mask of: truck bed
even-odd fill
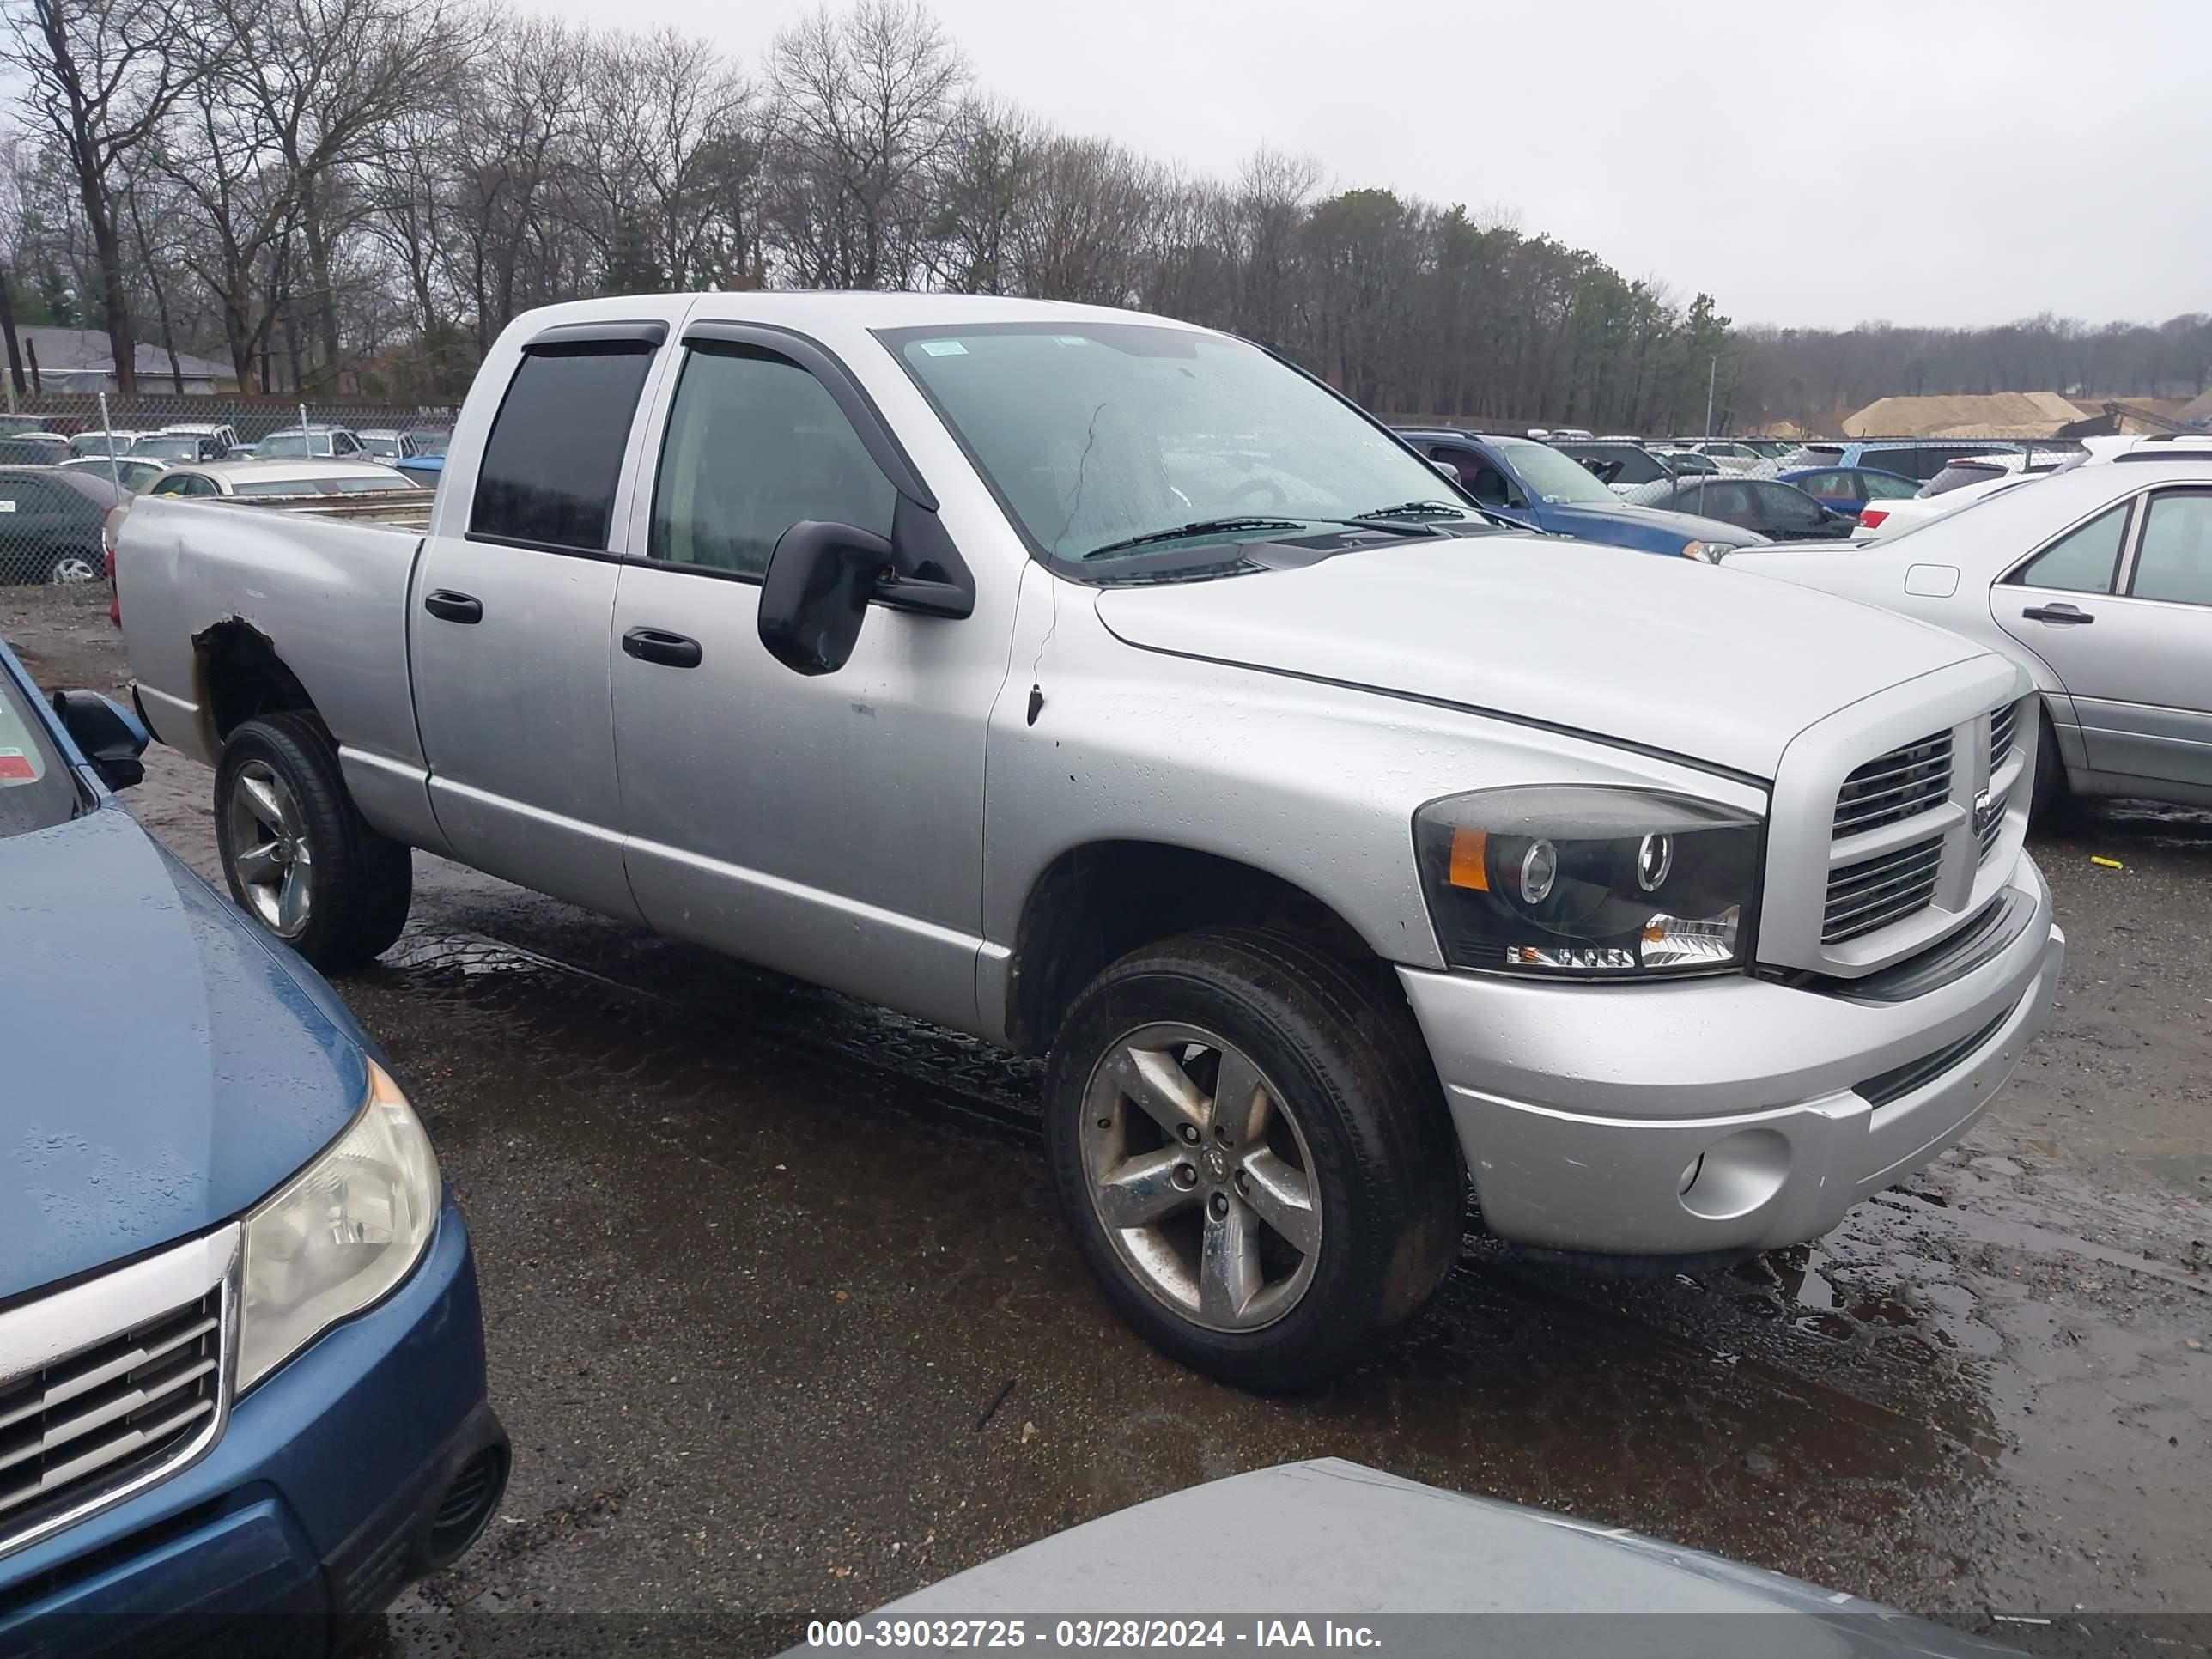
[[[320,518],[371,522],[407,529],[419,535],[428,531],[436,491],[409,487],[348,494],[304,493],[296,495],[225,497],[205,504],[253,509],[283,511]]]
[[[348,496],[278,496],[211,501],[146,495],[135,500],[117,535],[116,586],[122,625],[144,710],[161,741],[211,764],[217,751],[222,663],[229,653],[279,649],[296,673],[313,675],[317,704],[332,727],[371,755],[407,766],[421,763],[407,670],[407,605],[433,491],[409,490],[421,508],[396,491]]]

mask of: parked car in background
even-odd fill
[[[2021,454],[2023,444],[2009,441],[1959,439],[1814,441],[1796,447],[1778,465],[1779,476],[1796,471],[1844,468],[1871,467],[1924,483],[1961,456],[1978,453]]]
[[[2047,808],[2064,789],[2085,795],[2140,795],[2192,805],[2212,805],[2212,454],[2166,447],[2047,477],[1885,539],[1838,551],[1754,550],[1730,556],[1729,567],[1856,599],[1937,624],[2012,656],[2033,675],[2041,696],[2045,753],[2058,759],[2037,779],[2038,802]]]
[[[222,460],[231,453],[231,447],[212,433],[183,433],[163,431],[141,436],[132,443],[130,453],[132,456],[157,460],[185,461]]]
[[[2053,458],[2032,461],[2027,456],[1990,454],[1956,460],[1923,485],[1914,496],[1900,501],[1869,501],[1861,511],[1858,521],[1861,538],[1875,540],[1899,533],[1903,530],[1964,509],[1995,494],[2019,487],[2087,460],[2087,456],[2074,456],[2063,464]]]
[[[71,457],[79,458],[128,454],[134,441],[144,434],[139,431],[117,428],[111,430],[94,429],[78,434],[68,441]]]
[[[456,1559],[496,1511],[508,1468],[508,1441],[488,1401],[478,1294],[466,1228],[408,1097],[328,984],[164,850],[115,797],[140,777],[144,727],[108,698],[76,690],[44,702],[13,655],[0,645],[0,957],[9,987],[0,1004],[0,1650],[12,1655],[334,1652],[370,1625],[405,1584]],[[249,839],[275,913],[299,901],[293,848],[343,805],[290,792],[270,761],[320,738],[302,721],[262,722],[262,755],[233,834]]]
[[[1705,1659],[2022,1659],[2014,1650],[1846,1595],[1614,1527],[1425,1485],[1343,1460],[1325,1457],[1221,1477],[1085,1522],[948,1577],[854,1620],[861,1632],[1019,1620],[1045,1607],[1071,1617],[1084,1633],[1133,1626],[1189,1629],[1194,1647],[1236,1651],[1271,1621],[1304,1631],[1305,1621],[1279,1618],[1287,1608],[1312,1615],[1318,1634],[1285,1645],[1336,1647],[1353,1631],[1399,1659],[1468,1659],[1468,1656],[1553,1654],[1581,1659],[1649,1659],[1692,1653]],[[1188,1619],[1192,1599],[1157,1571],[1160,1561],[1206,1562],[1205,1619]],[[817,1656],[844,1632],[816,1624],[784,1659]],[[1386,1638],[1356,1620],[1390,1614],[1394,1619]],[[1024,1626],[1009,1645],[1044,1642],[1044,1629]]]
[[[1665,482],[1675,476],[1671,468],[1639,442],[1627,440],[1604,439],[1588,441],[1552,440],[1553,447],[1582,465],[1617,495],[1642,486]]]
[[[27,432],[0,438],[0,466],[56,466],[72,456],[69,441],[58,434],[41,432]]]
[[[364,461],[256,459],[252,460],[204,463],[172,468],[137,493],[145,495],[199,497],[267,496],[356,494],[420,487],[416,480],[394,468]]]
[[[401,430],[389,429],[364,430],[356,434],[368,459],[376,459],[392,465],[410,459],[441,458],[451,435],[448,431],[433,428]]]
[[[331,425],[312,424],[305,428],[283,428],[265,435],[253,447],[256,459],[326,457],[343,460],[369,459],[362,440],[351,429]]]
[[[1710,477],[1684,477],[1636,492],[1628,498],[1632,503],[1719,520],[1771,541],[1834,540],[1854,534],[1858,522],[1854,516],[1828,507],[1800,488],[1774,480],[1725,474]]]
[[[1944,632],[1689,562],[1503,529],[1378,422],[1258,347],[1203,328],[1097,307],[943,294],[715,293],[585,301],[523,313],[494,343],[468,396],[425,534],[313,514],[143,497],[123,525],[117,579],[137,693],[163,738],[212,766],[220,854],[237,891],[304,954],[356,963],[389,946],[409,911],[411,845],[580,904],[1048,1059],[1042,1118],[1049,1176],[1078,1248],[1116,1309],[1168,1354],[1248,1387],[1303,1387],[1358,1364],[1424,1305],[1459,1254],[1471,1181],[1496,1237],[1610,1257],[1752,1253],[1814,1236],[1966,1133],[2049,1013],[2064,948],[2024,839],[2025,763],[1981,781],[2005,806],[1986,842],[1962,823],[1950,777],[1869,809],[1860,779],[1909,766],[1933,729],[1971,757],[2033,691],[2010,661]],[[1708,525],[1621,506],[1577,463],[1547,445],[1422,433],[1419,447],[1493,469],[1492,495],[1597,528],[1655,526],[1674,555]],[[250,817],[264,765],[293,795],[331,804],[309,835],[309,905],[271,910]],[[1945,949],[1998,907],[2008,930]],[[270,720],[329,735],[279,750]]]
[[[1710,561],[1718,550],[1746,545],[1758,538],[1723,521],[1627,504],[1556,444],[1500,434],[1478,434],[1451,428],[1400,428],[1400,436],[1431,460],[1448,467],[1473,499],[1504,519],[1527,527],[1646,552]]]
[[[1696,451],[1668,445],[1653,446],[1653,452],[1675,477],[1716,475],[1723,471],[1717,461]]]
[[[176,422],[166,425],[159,430],[164,434],[192,436],[209,441],[205,453],[210,459],[220,459],[244,447],[235,427],[227,422]]]
[[[129,497],[102,476],[71,467],[0,467],[0,583],[73,585],[97,580],[105,574],[107,544],[103,536],[112,512]]]
[[[10,413],[0,415],[0,436],[12,436],[25,433],[45,431],[49,416],[33,414]]]
[[[1673,442],[1679,447],[1712,459],[1722,471],[1729,472],[1744,472],[1764,467],[1771,459],[1747,442],[1736,440],[1708,438],[1677,438]]]
[[[1899,501],[1917,495],[1923,481],[1876,468],[1834,466],[1783,470],[1776,481],[1798,488],[1840,514],[1856,514],[1869,502]]]
[[[434,489],[441,477],[445,465],[445,457],[441,454],[418,454],[401,460],[395,464],[398,470],[426,489]]]
[[[84,457],[62,462],[58,470],[64,472],[82,471],[100,478],[113,477],[126,494],[133,494],[167,470],[167,462],[155,458],[132,454],[129,455]]]

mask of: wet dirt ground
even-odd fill
[[[2096,809],[2035,844],[2071,941],[2061,1006],[2010,1088],[1962,1146],[1814,1245],[1717,1274],[1627,1284],[1527,1264],[1475,1240],[1419,1330],[1316,1397],[1261,1400],[1207,1382],[1158,1358],[1121,1326],[1088,1283],[1050,1208],[1035,1126],[1036,1072],[964,1038],[646,936],[419,854],[414,923],[390,959],[339,988],[409,1076],[475,1231],[495,1398],[518,1459],[502,1516],[469,1557],[408,1597],[371,1653],[604,1650],[690,1630],[701,1651],[758,1652],[1071,1523],[1217,1475],[1321,1454],[1678,1540],[2049,1651],[2183,1651],[2177,1615],[2212,1613],[2212,816],[2137,806]],[[100,594],[0,588],[0,628],[43,684],[118,687],[127,672]],[[206,772],[157,748],[131,803],[153,830],[217,884]]]

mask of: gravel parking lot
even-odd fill
[[[2002,1614],[2055,1620],[1996,1626],[2008,1640],[2057,1650],[2212,1606],[2212,813],[2113,806],[2035,842],[2071,941],[2061,1006],[2008,1092],[1962,1146],[1816,1244],[1703,1279],[1603,1281],[1517,1261],[1475,1240],[1419,1331],[1321,1395],[1293,1400],[1248,1397],[1183,1372],[1139,1342],[1092,1289],[1052,1212],[1034,1127],[1035,1072],[965,1039],[631,931],[422,855],[413,927],[388,962],[339,988],[408,1077],[476,1232],[495,1404],[513,1432],[518,1463],[503,1514],[479,1547],[392,1614],[382,1652],[566,1651],[587,1623],[602,1650],[711,1630],[720,1651],[756,1653],[1056,1529],[1196,1481],[1285,1460],[1333,1453],[1423,1480],[1628,1526],[1981,1629]],[[100,590],[0,589],[0,629],[44,685],[119,686],[128,673]],[[157,749],[131,804],[180,856],[218,884],[206,772]]]

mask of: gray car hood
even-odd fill
[[[1711,1555],[1516,1505],[1442,1491],[1341,1460],[1322,1458],[1218,1480],[1098,1518],[948,1577],[863,1618],[1148,1615],[1230,1619],[1224,1652],[1253,1644],[1233,1635],[1253,1618],[1431,1614],[1391,1624],[1381,1645],[1395,1655],[1621,1655],[1780,1659],[1929,1656],[1933,1659],[1992,1659],[2014,1652],[1866,1601]]]
[[[1789,742],[1809,725],[1872,693],[1987,653],[1956,635],[1873,608],[1715,566],[1563,539],[1504,534],[1412,541],[1264,574],[1100,591],[1098,615],[1115,635],[1133,646],[1505,714],[1768,780]]]

